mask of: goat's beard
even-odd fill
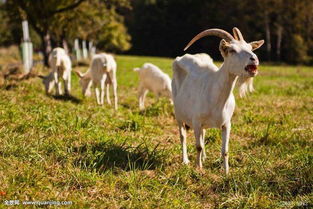
[[[239,87],[239,95],[241,98],[247,95],[247,93],[252,92],[254,91],[253,84],[253,77],[240,75],[238,79],[237,84]]]

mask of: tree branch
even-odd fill
[[[55,15],[55,14],[67,11],[75,8],[79,6],[82,2],[87,1],[85,0],[78,0],[77,2],[70,5],[66,7],[59,9],[56,10],[51,12],[51,15]]]

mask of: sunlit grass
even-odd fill
[[[140,112],[138,108],[137,93],[138,76],[132,69],[141,65],[145,62],[153,62],[172,76],[171,65],[173,59],[129,56],[117,56],[119,109],[116,113],[110,105],[98,106],[94,97],[82,98],[77,76],[73,74],[73,90],[71,99],[50,97],[46,96],[39,78],[24,81],[10,90],[0,89],[0,191],[6,193],[0,196],[0,209],[4,200],[43,200],[73,201],[72,208],[86,207],[101,208],[172,208],[290,208],[312,204],[312,181],[313,101],[313,67],[261,65],[259,76],[255,80],[255,92],[244,99],[237,98],[237,106],[232,122],[233,126],[230,143],[230,175],[225,177],[221,168],[220,153],[221,139],[219,131],[215,129],[208,131],[206,137],[206,148],[208,157],[204,164],[204,172],[198,172],[195,168],[195,159],[196,155],[193,133],[188,132],[188,149],[191,162],[190,166],[181,165],[181,154],[179,138],[172,107],[165,98],[156,103],[153,95],[148,95],[145,112]],[[87,67],[79,67],[74,70],[86,71]]]

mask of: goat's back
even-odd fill
[[[101,53],[93,56],[91,63],[91,69],[92,71],[99,70],[105,72],[115,71],[117,66],[113,56],[109,54],[105,53]]]
[[[218,70],[218,69],[214,64],[212,59],[208,54],[202,53],[198,53],[200,54],[193,54],[195,55],[187,54],[186,54],[180,57],[177,57],[174,61],[172,66],[173,70],[173,78],[172,82],[173,96],[174,99],[177,94],[178,89],[179,90],[187,75],[187,74],[192,73],[197,74],[201,74],[205,72],[214,72]]]
[[[67,54],[65,50],[62,48],[58,47],[58,48],[53,49],[49,56],[49,65],[52,69],[52,71],[53,71],[57,70],[60,77],[67,77],[71,72],[72,68],[71,64],[72,65],[70,58]]]
[[[156,66],[150,63],[145,63],[138,71],[139,73],[140,81],[147,87],[151,90],[161,90],[166,88],[167,89],[171,90],[171,81],[170,77],[159,68]]]

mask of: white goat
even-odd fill
[[[228,159],[228,148],[231,126],[231,118],[233,114],[235,106],[235,101],[233,91],[236,81],[238,77],[244,80],[241,89],[243,95],[246,91],[251,90],[252,82],[251,78],[257,75],[257,67],[259,64],[258,58],[252,51],[260,47],[264,42],[263,40],[246,43],[240,31],[236,28],[233,29],[234,36],[223,30],[219,29],[209,29],[200,33],[193,38],[186,47],[185,50],[201,37],[212,35],[222,38],[219,49],[225,61],[219,69],[213,63],[211,58],[202,54],[191,55],[187,54],[181,57],[177,57],[173,64],[173,79],[172,83],[174,106],[176,118],[178,123],[181,142],[183,163],[188,164],[189,162],[187,154],[186,137],[186,127],[188,126],[193,128],[196,140],[197,156],[197,165],[201,170],[202,166],[202,160],[206,158],[204,143],[205,131],[206,128],[221,128],[222,132],[222,147],[221,152],[225,171],[227,175],[229,170]]]
[[[112,55],[104,53],[100,53],[93,56],[90,67],[86,73],[82,73],[77,71],[75,71],[79,77],[82,90],[84,96],[89,96],[91,93],[89,88],[93,85],[95,86],[95,90],[97,102],[100,106],[104,104],[105,86],[106,88],[106,93],[107,101],[111,106],[111,102],[109,92],[109,86],[111,85],[113,86],[113,90],[115,110],[117,110],[118,106],[117,91],[117,84],[116,75],[117,65]],[[101,92],[99,92],[99,84],[100,86]]]
[[[63,79],[64,82],[65,94],[69,95],[70,94],[71,86],[71,72],[72,70],[71,61],[69,57],[63,48],[55,48],[51,53],[49,56],[49,64],[52,70],[47,76],[38,76],[43,79],[43,83],[45,87],[45,90],[46,94],[52,93],[51,92],[54,85],[56,89],[56,95],[60,95],[62,94],[61,85],[62,85],[60,79]]]
[[[149,90],[156,94],[158,100],[160,96],[168,97],[172,104],[172,95],[171,80],[169,76],[156,66],[150,63],[146,63],[140,68],[134,68],[133,70],[139,73],[139,79],[140,81],[138,90],[139,92],[139,109],[142,110],[144,109],[144,105],[145,97]]]

